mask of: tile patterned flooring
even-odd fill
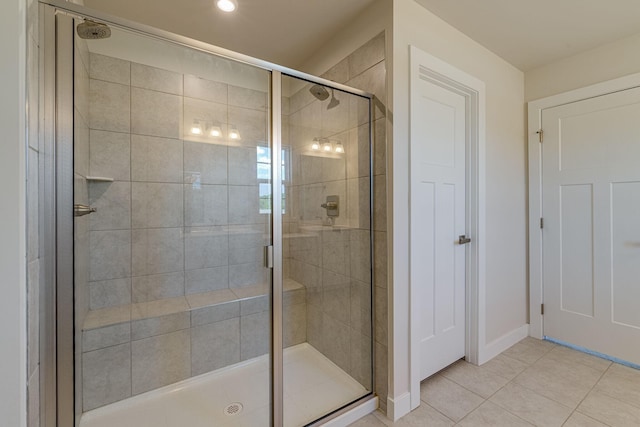
[[[421,406],[394,424],[380,413],[371,414],[355,423],[350,427],[366,427],[461,426],[465,427],[484,426],[499,427],[542,426],[589,427],[640,427],[640,371],[617,364],[545,341],[530,338],[526,338],[481,367],[475,366],[461,360],[421,383]]]

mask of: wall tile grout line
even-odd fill
[[[162,133],[143,129],[134,129],[133,120],[139,120],[136,115],[136,111],[132,110],[134,102],[135,91],[131,89],[140,86],[149,86],[145,84],[139,84],[132,81],[132,68],[130,65],[128,70],[130,83],[129,86],[129,132],[114,132],[108,129],[107,125],[98,125],[92,124],[92,127],[105,127],[99,131],[107,133],[130,135],[129,142],[130,152],[127,160],[130,173],[129,180],[123,180],[120,176],[118,182],[129,182],[129,193],[128,195],[129,207],[128,215],[130,224],[128,228],[123,228],[122,231],[129,230],[130,238],[129,242],[131,254],[129,261],[129,272],[125,279],[132,281],[129,290],[128,288],[130,302],[129,309],[129,315],[131,319],[128,326],[130,336],[128,349],[129,353],[129,359],[132,360],[134,356],[134,347],[138,341],[165,335],[165,333],[155,329],[149,330],[150,335],[140,339],[133,339],[134,332],[137,337],[142,337],[141,333],[141,329],[136,326],[138,321],[133,319],[133,310],[134,298],[137,298],[135,291],[137,286],[134,282],[136,278],[150,278],[156,276],[158,279],[146,279],[151,281],[160,280],[173,280],[168,272],[151,267],[152,262],[157,264],[164,261],[156,255],[153,261],[150,251],[152,249],[150,245],[155,245],[150,239],[145,247],[140,247],[140,242],[134,245],[133,235],[136,233],[149,233],[153,231],[162,231],[176,228],[173,223],[163,222],[166,219],[172,219],[177,218],[177,215],[165,216],[160,215],[153,218],[153,222],[141,223],[140,212],[136,213],[134,205],[140,203],[134,200],[137,196],[133,192],[134,187],[145,188],[143,184],[155,184],[159,186],[164,185],[169,186],[180,185],[180,188],[174,187],[176,194],[179,189],[182,205],[180,208],[182,216],[182,221],[180,229],[182,238],[181,245],[182,256],[181,261],[181,267],[176,269],[176,273],[186,275],[182,279],[180,295],[187,296],[187,289],[186,273],[193,268],[202,271],[206,275],[211,273],[207,271],[215,265],[209,261],[219,257],[212,252],[207,249],[207,253],[203,253],[199,260],[193,261],[188,251],[199,250],[203,251],[210,246],[210,242],[201,239],[200,247],[193,247],[189,243],[186,238],[188,230],[193,229],[213,230],[216,226],[226,230],[219,243],[230,250],[232,246],[241,252],[246,252],[247,243],[239,243],[245,239],[230,231],[244,229],[253,230],[259,225],[262,235],[264,235],[265,229],[262,218],[258,219],[255,215],[239,220],[242,224],[234,224],[232,220],[238,213],[234,207],[238,205],[239,201],[232,204],[234,196],[237,200],[240,195],[232,191],[234,187],[242,190],[243,194],[248,192],[257,187],[257,183],[252,182],[248,183],[244,180],[252,173],[250,168],[248,172],[243,168],[235,166],[236,157],[238,157],[238,161],[245,160],[251,161],[255,159],[255,151],[252,159],[247,156],[238,156],[230,151],[236,146],[224,144],[224,151],[220,151],[224,157],[225,163],[224,167],[225,169],[226,182],[215,183],[215,180],[210,184],[203,184],[208,180],[214,180],[215,173],[209,178],[201,177],[203,187],[218,188],[222,185],[227,185],[226,193],[227,203],[225,207],[226,214],[228,221],[223,222],[226,225],[213,225],[218,223],[213,220],[212,224],[208,223],[210,217],[205,216],[205,222],[199,222],[201,218],[188,214],[190,201],[188,203],[189,195],[187,186],[189,183],[184,181],[184,172],[190,162],[198,161],[205,162],[208,167],[210,164],[210,158],[202,157],[201,152],[194,151],[191,156],[201,156],[201,159],[191,160],[187,159],[187,150],[190,148],[185,139],[185,127],[186,111],[187,107],[186,102],[186,84],[185,75],[181,73],[181,79],[182,95],[174,95],[181,96],[178,108],[180,116],[178,124],[181,130],[179,136],[172,139],[178,141],[183,145],[180,148],[182,157],[180,160],[182,168],[182,176],[177,180],[163,178],[155,181],[151,175],[143,176],[136,175],[134,168],[137,164],[133,160],[134,150],[132,138],[133,135],[167,138],[163,136],[145,134]],[[321,307],[321,312],[325,321],[332,320],[330,311],[326,311],[329,307],[325,306],[329,300],[329,296],[328,292],[332,289],[329,282],[329,271],[332,270],[349,277],[357,273],[358,266],[352,262],[353,258],[358,253],[353,250],[359,245],[353,238],[348,238],[346,242],[338,243],[333,241],[334,237],[320,233],[317,238],[314,244],[321,244],[316,255],[319,259],[319,267],[312,267],[317,270],[312,274],[305,273],[313,283],[317,283],[319,289],[323,290],[321,302],[325,305]],[[244,317],[245,308],[238,304],[237,308],[239,315],[235,318],[237,322],[237,331],[239,342],[237,351],[239,359],[244,359],[251,356],[256,349],[255,345],[251,344],[245,348],[245,342],[249,344],[244,335],[253,331],[252,327],[249,321],[254,322],[258,321],[259,317],[263,312],[254,313],[248,311]],[[189,329],[186,333],[189,334],[188,340],[189,348],[189,360],[186,376],[196,373],[194,363],[197,357],[193,350],[196,343],[191,339],[194,331],[194,321],[195,311],[191,310],[188,315],[189,325],[181,323],[171,326],[172,330],[171,334],[177,331],[185,331]],[[249,262],[251,258],[243,257],[239,254],[235,255],[235,259],[231,259],[231,254],[228,250],[225,254],[226,261],[224,264],[227,270],[226,277],[227,282],[225,289],[229,289],[230,284],[229,279],[233,278],[229,267],[236,265],[244,265],[249,266],[249,270],[244,274],[254,274],[249,272],[250,268],[255,268],[255,264],[253,261]],[[130,394],[137,393],[141,390],[141,379],[132,378],[135,372],[139,374],[142,368],[139,361],[131,363],[129,367],[130,389]],[[351,322],[352,313],[356,308],[350,304],[345,307],[347,316],[346,323],[344,321],[343,316],[336,320],[335,325],[348,326],[344,330],[359,332],[359,328],[355,327]],[[347,181],[347,173],[337,181],[334,176],[327,176],[325,180],[319,180],[318,185],[328,191],[332,191],[329,187],[335,183],[342,183]],[[229,99],[232,89],[229,85],[225,85],[224,89],[227,99],[226,104],[228,108],[225,111],[227,124],[234,116],[234,108],[230,108],[234,102]],[[303,213],[304,201],[295,199],[301,197],[301,194],[292,194],[291,199],[291,207]],[[262,145],[262,142],[251,143],[250,146],[248,142],[252,141],[256,138],[248,137],[238,146],[248,151],[255,150],[256,143]],[[369,340],[374,342],[376,350],[386,351],[386,344],[382,343],[379,334],[377,339],[374,337],[368,337]],[[283,218],[287,227],[291,227],[292,231],[298,225],[299,219],[292,216]],[[347,355],[357,350],[357,346],[350,340],[346,340],[346,346],[342,345],[342,349],[346,349]],[[341,366],[346,364],[343,369],[349,370],[354,368],[353,363],[348,358],[342,362],[336,360]],[[137,257],[134,259],[134,246],[137,246],[136,255],[148,268],[143,268],[135,267]],[[101,231],[117,231],[121,230],[119,225],[115,227],[109,226],[105,225]],[[251,102],[256,101],[250,97],[254,95],[241,93],[239,99],[243,99],[248,96],[247,100]],[[338,265],[329,265],[336,258],[342,257],[343,262]],[[255,109],[238,106],[239,109],[243,109],[247,111],[254,110],[252,111],[264,112],[264,109]],[[298,260],[299,268],[305,269],[312,266]],[[310,324],[306,321],[302,332],[305,336]],[[151,92],[167,93],[153,89],[141,88],[141,90],[148,90],[150,94]],[[340,348],[333,345],[328,350],[334,353]],[[107,277],[107,275],[96,274],[92,277],[97,278]],[[164,250],[162,246],[153,250],[160,253]],[[234,175],[241,175],[244,174],[245,178],[237,177],[242,179],[236,180]],[[335,136],[341,136],[348,135],[336,131]],[[174,256],[173,251],[167,255],[168,259]],[[96,288],[98,292],[102,292],[101,284]],[[262,117],[249,115],[246,120],[250,120],[254,117]],[[175,249],[169,245],[167,251],[172,251]],[[135,350],[136,356],[139,360],[139,350]],[[352,295],[351,285],[348,289],[349,295]],[[306,296],[305,301],[299,305],[306,307]],[[215,151],[207,151],[215,156],[217,155]],[[157,89],[158,82],[154,80],[155,89]],[[309,254],[301,254],[301,260]],[[259,135],[255,129],[251,129],[254,134]],[[149,297],[149,302],[158,297],[153,297]],[[349,339],[355,336],[348,333]],[[238,182],[238,186],[233,184],[234,180]],[[167,315],[162,317],[168,318],[174,315]],[[239,285],[242,280],[235,280]],[[296,136],[291,135],[292,142]],[[292,266],[286,266],[285,268],[295,268]],[[243,205],[239,209],[246,209]],[[323,121],[327,118],[323,115]],[[299,190],[305,187],[299,186]],[[255,221],[255,224],[247,224]],[[113,279],[105,279],[106,282]],[[113,341],[105,341],[106,344]],[[203,144],[202,147],[209,147]],[[117,286],[124,286],[121,283]],[[141,326],[145,323],[138,323]],[[306,92],[306,87],[302,89]],[[197,209],[202,209],[202,207],[197,207]],[[358,222],[358,217],[354,219]],[[177,317],[185,318],[181,315]],[[147,387],[142,384],[142,388]],[[355,183],[359,182],[356,178]],[[242,305],[246,302],[241,301]],[[331,182],[327,181],[333,178]],[[103,304],[101,299],[99,303]],[[305,318],[308,315],[304,313]],[[299,300],[298,296],[294,297]],[[247,309],[251,310],[248,305]],[[114,120],[118,120],[117,116]],[[175,123],[172,119],[171,123]],[[160,246],[164,243],[160,242]],[[172,265],[172,269],[176,267]],[[247,323],[243,322],[247,319]],[[93,339],[98,335],[94,335]],[[153,224],[153,227],[148,226]],[[371,236],[372,240],[375,237]],[[295,256],[290,257],[295,259]],[[219,166],[213,165],[217,168]],[[360,241],[358,237],[357,241]],[[175,259],[178,259],[176,255]],[[153,286],[156,286],[154,282]],[[166,350],[171,351],[171,349]]]

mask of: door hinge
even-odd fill
[[[544,304],[541,304],[541,315],[544,315]]]
[[[544,227],[544,219],[542,218],[540,218],[540,229],[543,229]]]
[[[542,143],[543,141],[543,137],[544,133],[542,129],[539,130],[535,133],[538,134],[539,138],[539,142]]]

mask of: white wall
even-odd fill
[[[0,299],[0,376],[2,383],[0,390],[0,424],[8,426],[26,426],[26,325],[25,204],[25,80],[26,0],[3,0],[0,4],[0,77],[0,127],[2,134],[0,141],[0,193],[2,200],[0,207],[0,280],[3,295]]]
[[[525,100],[529,101],[546,97],[631,74],[640,72],[640,33],[633,36],[616,41],[555,62],[526,72],[525,77]]]
[[[395,0],[393,15],[394,28],[393,53],[393,116],[394,120],[393,141],[393,237],[394,271],[393,310],[394,378],[390,388],[390,398],[399,398],[409,391],[408,353],[409,327],[409,249],[408,245],[409,161],[409,45],[413,45],[485,82],[486,86],[486,236],[486,307],[485,340],[479,344],[486,348],[502,337],[522,330],[527,321],[526,236],[526,215],[524,74],[517,69],[440,19],[412,0]]]

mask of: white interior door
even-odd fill
[[[640,358],[640,87],[543,110],[542,121],[544,131],[543,154],[543,228],[544,335],[638,364]]]
[[[422,70],[418,60],[412,64],[411,95],[411,170],[410,277],[417,294],[410,297],[418,299],[419,312],[420,370],[422,380],[465,356],[465,279],[466,263],[465,246],[458,243],[459,236],[465,234],[466,220],[465,164],[466,136],[466,100],[464,96],[435,84]]]

